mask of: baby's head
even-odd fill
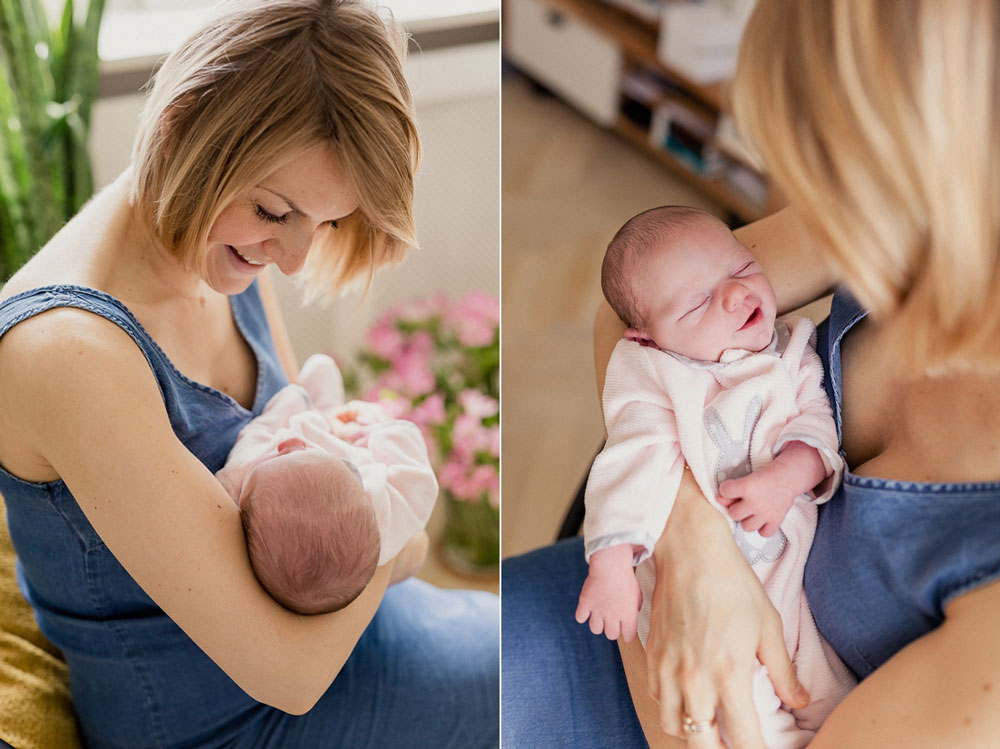
[[[734,348],[759,351],[770,345],[777,308],[774,290],[750,251],[738,242],[725,223],[698,209],[681,206],[665,206],[639,213],[620,228],[608,246],[602,266],[602,287],[606,300],[628,327],[626,338],[702,361],[718,361],[724,350]]]
[[[380,551],[380,536],[373,509],[353,468],[344,461],[318,449],[309,449],[286,440],[276,456],[257,465],[246,477],[239,499],[250,559],[256,576],[272,597],[290,610],[303,614],[316,614],[339,610],[355,599],[370,581],[378,562]]]

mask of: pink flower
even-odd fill
[[[403,336],[395,327],[390,325],[378,324],[369,331],[366,337],[367,345],[375,355],[390,362],[403,350],[404,344]]]
[[[490,436],[489,449],[490,455],[495,458],[499,458],[500,454],[500,448],[501,440],[500,427],[498,423],[489,428],[489,438]]]
[[[444,314],[444,324],[454,330],[462,346],[479,347],[490,345],[494,341],[499,323],[499,304],[496,298],[479,291],[474,291],[466,294],[450,309]]]
[[[453,320],[453,326],[460,343],[467,347],[484,347],[493,343],[496,332],[496,326],[491,323],[472,318]]]
[[[407,348],[394,361],[394,372],[400,378],[402,392],[412,397],[424,395],[433,391],[436,383],[434,376],[431,371],[428,353],[415,348]]]
[[[430,395],[414,408],[411,414],[411,419],[419,424],[442,424],[446,419],[445,403],[443,394],[437,392]]]
[[[496,470],[493,465],[488,464],[484,465],[477,465],[468,478],[477,491],[477,493],[490,493],[499,490],[499,478]]]
[[[452,433],[454,451],[463,457],[472,456],[479,452],[488,450],[490,445],[490,437],[488,429],[484,427],[481,420],[463,414],[456,418]]]
[[[463,410],[468,416],[482,420],[488,418],[497,414],[499,410],[499,404],[497,400],[475,389],[467,388],[459,393],[458,400]]]
[[[471,501],[477,499],[479,495],[473,482],[469,480],[465,466],[460,462],[450,458],[438,472],[438,480],[441,487],[451,492],[456,499]]]

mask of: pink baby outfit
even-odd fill
[[[715,500],[721,481],[742,477],[771,462],[786,444],[799,440],[817,449],[830,475],[813,496],[797,497],[778,532],[768,540],[730,520],[737,544],[758,575],[782,619],[786,646],[813,701],[805,710],[783,709],[761,664],[755,673],[754,695],[767,747],[804,747],[827,716],[856,682],[816,629],[802,586],[803,571],[816,526],[816,503],[827,501],[838,487],[843,468],[836,430],[822,381],[822,364],[814,349],[815,328],[809,319],[785,316],[777,321],[770,346],[760,352],[732,349],[724,351],[719,362],[702,362],[626,340],[618,342],[608,367],[603,396],[603,410],[608,433],[607,444],[595,460],[587,483],[584,531],[587,558],[597,550],[625,542],[639,547],[633,560],[644,599],[639,616],[639,636],[645,647],[655,571],[650,554],[666,523],[687,462],[706,499],[729,519]]]
[[[268,403],[261,414],[241,431],[225,465],[216,475],[232,497],[238,497],[244,481],[250,470],[264,460],[277,455],[278,444],[291,437],[301,438],[311,447],[321,449],[345,461],[354,468],[373,507],[381,537],[380,566],[396,555],[411,537],[426,525],[438,493],[438,483],[429,461],[426,445],[418,426],[408,421],[391,419],[378,404],[360,401],[345,402],[342,377],[334,361],[329,356],[313,355],[304,365],[296,383],[281,389]]]

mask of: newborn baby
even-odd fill
[[[624,225],[609,244],[602,268],[602,287],[609,304],[629,327],[609,361],[602,403],[609,440],[593,464],[586,490],[585,548],[590,567],[575,616],[595,633],[631,641],[637,632],[645,646],[655,570],[649,556],[668,519],[684,469],[689,469],[710,502],[729,517],[737,544],[761,580],[783,619],[786,645],[813,700],[806,709],[785,712],[759,663],[754,692],[767,746],[804,747],[827,715],[853,684],[852,677],[817,631],[802,591],[802,574],[815,529],[817,504],[831,498],[843,472],[836,430],[822,381],[823,369],[813,346],[814,328],[810,320],[788,316],[777,320],[775,292],[753,256],[718,219],[690,207],[661,207],[639,214]]]
[[[420,430],[411,422],[390,419],[378,404],[356,401],[345,403],[341,374],[331,358],[316,354],[305,363],[296,383],[283,388],[240,433],[224,467],[216,475],[240,508],[253,570],[261,583],[282,606],[301,614],[315,614],[339,610],[354,600],[367,585],[377,567],[395,556],[427,522],[439,490]]]

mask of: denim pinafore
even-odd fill
[[[829,502],[821,506],[815,538],[805,570],[804,586],[818,629],[857,676],[863,679],[909,643],[942,624],[945,607],[954,597],[1000,577],[1000,481],[980,483],[941,483],[907,482],[858,476],[845,469],[842,487]],[[817,347],[827,372],[826,383],[840,438],[842,427],[841,339],[867,314],[849,294],[840,290],[834,296],[829,319],[819,327]]]
[[[184,714],[192,725],[214,726],[239,719],[232,706],[255,704],[187,637],[141,589],[108,550],[63,482],[28,483],[0,469],[0,491],[6,502],[11,535],[18,557],[18,583],[34,610],[43,634],[66,655],[71,677],[71,690],[85,742],[98,746],[145,747],[176,743],[177,721],[163,716]],[[72,285],[42,287],[11,297],[0,304],[0,337],[18,322],[55,307],[80,308],[109,319],[128,333],[143,353],[158,383],[174,432],[187,447],[213,473],[222,467],[239,431],[287,381],[275,351],[256,283],[230,300],[234,321],[256,357],[258,371],[254,403],[250,411],[223,393],[190,380],[178,371],[123,303],[101,291]],[[183,740],[191,745],[214,746],[213,736],[186,735]]]

